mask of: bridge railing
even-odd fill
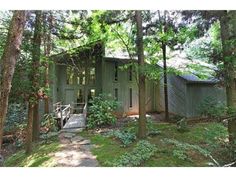
[[[71,106],[70,104],[66,105],[62,105],[61,102],[56,102],[58,103],[53,104],[54,110],[55,115],[57,119],[60,119],[60,125],[62,129],[64,125],[64,120],[65,122],[65,124],[70,117],[71,111]]]
[[[87,113],[87,103],[74,103],[66,105],[62,105],[62,103],[60,102],[56,102],[58,103],[53,104],[53,109],[56,119],[58,119],[58,124],[59,124],[61,128],[63,128],[65,123],[67,122],[70,117],[70,115],[74,113],[78,113],[83,114],[83,115],[86,119]]]

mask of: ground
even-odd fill
[[[77,133],[63,133],[59,134],[59,138],[55,137],[49,139],[47,143],[43,142],[35,144],[34,151],[31,155],[25,155],[23,151],[19,151],[6,159],[5,166],[108,166],[107,162],[116,160],[122,155],[133,150],[137,143],[137,140],[125,147],[123,145],[117,138],[110,136],[106,136],[106,133],[113,129],[124,130],[132,128],[136,130],[137,122],[135,119],[123,119],[122,121],[118,121],[117,125],[115,126],[94,130],[87,130]],[[148,136],[147,141],[156,146],[158,150],[150,158],[142,162],[139,166],[156,167],[185,166],[217,166],[214,160],[221,166],[228,162],[229,157],[226,145],[227,139],[227,129],[222,123],[216,122],[196,122],[188,124],[188,131],[184,132],[179,132],[175,123],[168,123],[154,119],[152,122],[152,129],[158,130],[159,134],[152,136]]]

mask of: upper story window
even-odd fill
[[[85,71],[83,71],[80,73],[79,74],[77,77],[77,84],[80,85],[85,85]]]
[[[133,65],[129,66],[129,70],[128,73],[129,77],[129,81],[132,81],[133,79],[133,70],[132,66]]]
[[[90,80],[89,78],[90,81],[90,84],[95,84],[95,67],[91,67],[93,68],[90,68],[90,74],[89,72],[90,76]]]
[[[118,81],[118,64],[119,63],[115,62],[114,71],[114,80],[117,81]]]

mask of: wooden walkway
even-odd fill
[[[85,116],[82,114],[71,114],[69,119],[64,126],[63,129],[68,129],[81,128],[85,128]]]

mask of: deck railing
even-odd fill
[[[71,111],[71,106],[70,104],[66,105],[62,105],[61,102],[56,102],[58,103],[53,104],[54,113],[56,117],[56,119],[60,119],[60,125],[62,129],[64,125],[64,120],[65,122],[65,124],[70,117]]]
[[[86,118],[87,112],[87,104],[85,103],[74,103],[66,105],[62,105],[62,103],[60,102],[56,102],[58,103],[53,104],[53,108],[55,115],[57,119],[60,119],[60,127],[63,128],[65,122],[66,123],[70,117],[71,114],[76,113],[82,113],[85,118]]]

